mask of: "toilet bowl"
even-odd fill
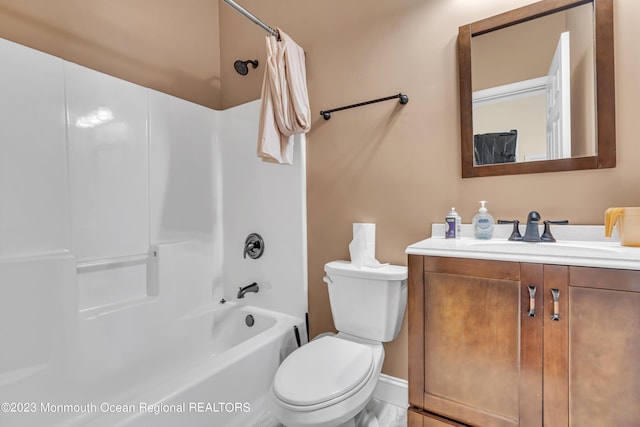
[[[344,425],[355,417],[365,406],[369,400],[377,383],[384,358],[384,351],[382,343],[356,338],[343,333],[332,336],[326,336],[313,341],[291,354],[278,369],[271,390],[272,414],[287,427],[332,427]]]
[[[332,313],[339,334],[332,336],[323,336],[294,351],[282,363],[275,375],[270,394],[270,407],[275,418],[287,427],[330,427],[355,426],[354,417],[363,410],[372,395],[378,380],[384,358],[383,342],[394,340],[399,331],[406,304],[407,291],[406,287],[407,269],[401,266],[387,266],[375,269],[354,267],[347,261],[335,261],[325,265],[326,276],[324,281],[328,284]]]

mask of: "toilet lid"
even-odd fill
[[[349,392],[367,378],[374,362],[371,348],[365,345],[334,337],[322,337],[300,348],[287,357],[279,368],[274,379],[273,391],[284,402],[296,405],[312,405],[328,401]]]

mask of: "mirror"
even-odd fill
[[[615,108],[613,46],[613,0],[544,0],[524,7],[460,27],[458,41],[459,57],[462,178],[615,167]]]

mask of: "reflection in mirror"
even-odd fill
[[[593,4],[585,4],[523,23],[473,37],[471,41],[473,107],[474,165],[510,162],[542,160],[595,155],[595,113],[593,42]],[[509,148],[513,151],[511,156],[503,156],[500,150],[505,138],[512,140]],[[503,136],[506,131],[517,131],[515,142],[510,134]]]
[[[460,76],[460,95],[463,177],[484,176],[609,167],[615,167],[615,145],[612,0],[544,0],[524,7],[460,27],[458,40]]]

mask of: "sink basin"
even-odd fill
[[[487,240],[473,239],[473,229],[471,225],[462,224],[462,237],[457,239],[444,239],[445,228],[444,224],[432,224],[432,237],[413,244],[407,247],[406,253],[416,255],[450,257],[563,265],[640,270],[640,248],[621,246],[617,239],[604,239],[604,226],[574,225],[558,225],[553,229],[557,242],[533,242],[509,241],[508,237],[513,229],[510,225],[495,225],[493,239]]]
[[[606,254],[610,255],[620,251],[619,247],[612,245],[606,242],[519,242],[504,240],[461,240],[459,249],[464,249],[465,245],[470,250],[527,254],[552,255],[588,257],[599,257]]]

